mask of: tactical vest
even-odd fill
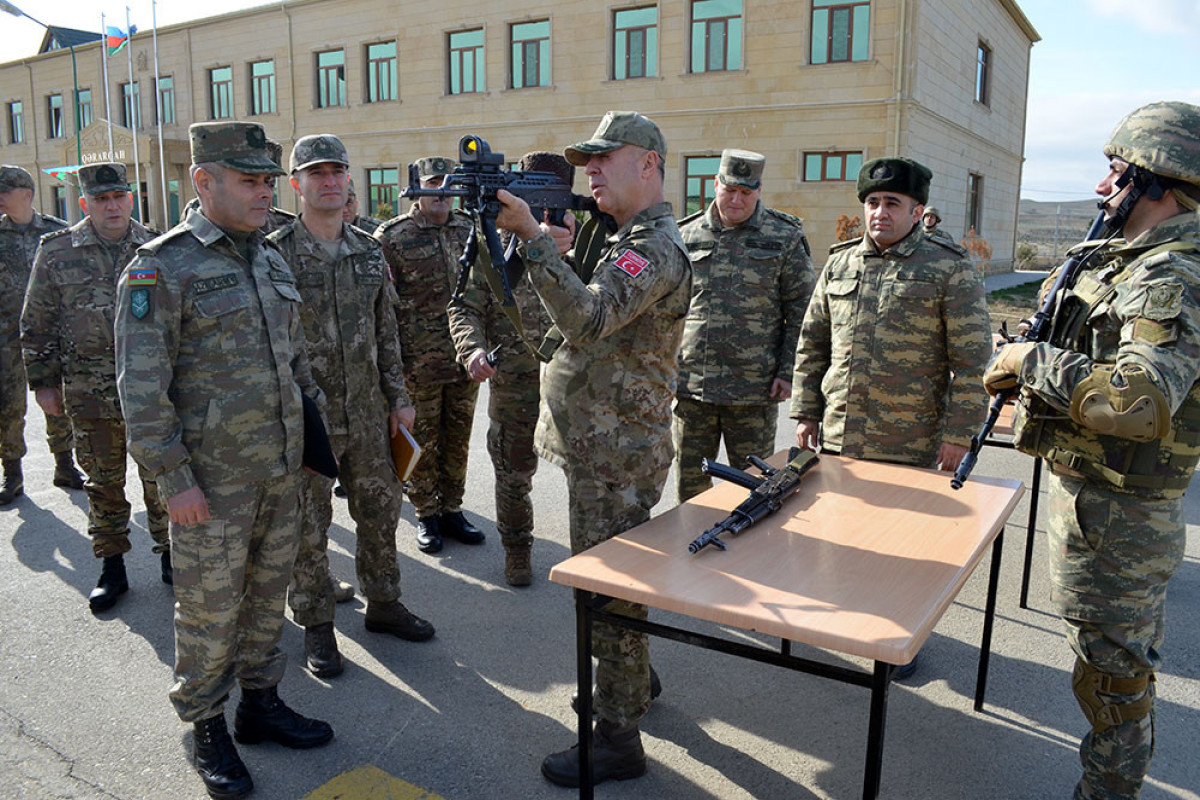
[[[1184,401],[1172,417],[1170,433],[1160,439],[1143,443],[1101,434],[1080,425],[1028,392],[1023,392],[1015,414],[1015,446],[1020,450],[1066,468],[1117,490],[1153,499],[1171,499],[1181,497],[1189,485],[1200,457],[1200,382],[1193,385]],[[1084,271],[1070,290],[1066,291],[1055,314],[1050,343],[1058,347],[1082,353],[1087,353],[1089,332],[1085,323],[1101,306],[1110,302],[1119,284],[1130,277],[1128,266],[1115,270]],[[1171,251],[1199,251],[1196,241],[1178,241],[1152,249],[1131,263],[1139,263],[1154,255]]]

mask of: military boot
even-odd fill
[[[10,504],[23,493],[23,473],[20,459],[4,459],[2,463],[3,469],[3,478],[0,484],[0,506]]]
[[[265,741],[273,741],[293,749],[308,749],[325,745],[334,737],[332,727],[326,722],[302,716],[287,706],[278,695],[277,686],[263,689],[242,689],[242,698],[236,710],[234,732],[235,741],[244,744],[255,744]]]
[[[161,578],[162,582],[169,585],[173,585],[173,569],[169,547],[160,554],[161,572]]]
[[[650,669],[650,698],[652,702],[660,696],[662,692],[662,685],[659,676],[651,664]],[[572,694],[571,705],[572,708],[577,714],[579,710],[579,696],[578,689]],[[593,703],[593,716],[595,716],[595,707]],[[595,691],[595,686],[593,686],[593,698]]]
[[[440,517],[436,515],[417,519],[417,543],[419,551],[430,554],[436,554],[444,548],[440,528]]]
[[[305,627],[305,649],[308,668],[317,678],[330,678],[342,674],[344,667],[343,659],[338,649],[333,622],[329,622]]]
[[[609,779],[626,780],[642,776],[646,770],[646,760],[637,725],[622,726],[602,719],[595,724],[593,747],[593,767],[594,783],[599,784]],[[578,744],[567,750],[547,756],[542,763],[542,773],[549,780],[557,785],[574,788],[579,786],[580,773]]]
[[[194,766],[202,779],[210,797],[221,799],[246,797],[253,789],[253,781],[229,735],[224,714],[194,723],[194,737],[195,751]]]
[[[98,613],[110,609],[117,603],[119,596],[127,592],[129,588],[124,561],[122,555],[104,557],[102,572],[96,587],[89,595],[89,605],[92,613]]]
[[[69,489],[80,490],[84,488],[84,477],[77,469],[74,463],[71,450],[55,453],[56,464],[53,479],[53,485]]]
[[[473,545],[482,544],[485,540],[485,534],[466,519],[462,511],[447,512],[440,515],[440,527],[442,535],[451,537],[464,544]]]
[[[505,577],[508,585],[519,587],[529,586],[532,582],[531,553],[532,544],[529,536],[502,536],[505,553]]]
[[[432,624],[412,613],[398,600],[383,602],[369,600],[365,616],[365,626],[368,631],[379,633],[389,633],[406,640],[415,642],[426,641],[434,636],[436,630]]]

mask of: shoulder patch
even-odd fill
[[[39,240],[40,242],[44,243],[54,239],[59,238],[65,235],[70,235],[72,231],[70,228],[65,228],[56,230],[41,236]]]
[[[623,271],[631,277],[637,277],[646,267],[650,265],[650,261],[631,249],[626,249],[614,260],[613,264]]]
[[[128,269],[127,285],[132,286],[154,286],[157,282],[157,267],[132,267]]]

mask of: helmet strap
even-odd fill
[[[1107,221],[1106,228],[1115,233],[1123,229],[1135,205],[1143,195],[1153,201],[1161,199],[1166,194],[1166,188],[1155,174],[1131,163],[1114,184],[1117,194],[1128,185],[1129,191]],[[1104,209],[1105,200],[1097,204],[1099,208]]]

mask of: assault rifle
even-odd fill
[[[774,468],[759,457],[751,454],[746,459],[763,473],[761,478],[736,468],[711,461],[707,458],[702,460],[702,470],[705,474],[731,482],[751,490],[750,496],[735,508],[730,515],[689,544],[688,551],[695,554],[710,544],[723,551],[728,546],[718,538],[725,533],[736,535],[779,510],[784,500],[799,490],[803,476],[816,465],[819,459],[812,451],[792,447],[789,452],[789,463],[782,469]]]
[[[1096,246],[1081,255],[1071,256],[1062,264],[1052,288],[1046,294],[1042,304],[1033,316],[1029,330],[1024,334],[1010,339],[1011,342],[1040,342],[1049,340],[1052,333],[1054,315],[1063,291],[1073,286],[1078,273],[1100,246]],[[1019,390],[1015,388],[999,392],[993,397],[987,417],[981,428],[972,439],[970,448],[951,479],[951,487],[956,490],[961,489],[976,464],[980,450],[996,424],[1004,406]],[[1105,228],[1105,212],[1100,210],[1085,237],[1085,241],[1092,241],[1101,237]]]

